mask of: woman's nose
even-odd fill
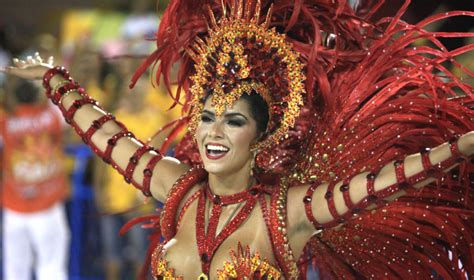
[[[221,138],[223,137],[223,133],[222,126],[221,122],[217,121],[213,123],[210,128],[209,135],[212,138]]]

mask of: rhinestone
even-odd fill
[[[324,197],[327,199],[330,199],[332,196],[332,192],[328,191],[327,191]]]
[[[349,185],[348,184],[344,184],[340,186],[340,190],[341,192],[345,192],[345,191],[349,190]]]

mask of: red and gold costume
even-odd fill
[[[424,26],[442,19],[457,16],[474,16],[474,12],[455,11],[433,16],[413,25],[400,20],[408,5],[408,0],[394,17],[383,18],[376,22],[371,19],[384,1],[356,11],[344,1],[315,0],[311,1],[196,1],[172,0],[163,16],[156,38],[158,47],[137,72],[135,79],[150,65],[156,65],[157,74],[169,87],[171,67],[180,62],[177,81],[181,89],[174,98],[178,104],[184,90],[183,118],[173,124],[176,131],[188,124],[190,131],[176,148],[176,157],[195,167],[178,180],[169,194],[159,219],[152,219],[157,230],[151,249],[152,274],[158,279],[180,279],[168,265],[158,237],[170,241],[179,229],[181,218],[192,203],[197,201],[196,238],[204,280],[208,277],[212,257],[222,242],[240,227],[256,205],[260,205],[276,262],[269,263],[243,244],[231,252],[229,260],[217,272],[221,279],[305,278],[308,267],[313,266],[323,279],[426,279],[436,274],[446,279],[461,279],[474,273],[473,163],[461,156],[454,140],[450,146],[452,157],[436,165],[431,164],[429,149],[474,129],[472,106],[474,102],[473,88],[446,69],[445,62],[451,62],[473,77],[473,73],[454,60],[456,56],[474,49],[474,44],[448,51],[438,39],[444,37],[473,37],[471,33],[426,32]],[[242,95],[253,90],[262,95],[269,106],[270,118],[267,137],[253,148],[258,149],[256,176],[260,183],[243,192],[226,197],[213,195],[207,187],[207,174],[201,167],[193,136],[202,107],[201,99],[211,93],[217,116]],[[314,224],[316,233],[307,244],[301,257],[293,255],[287,234],[287,192],[292,186],[310,185],[303,201],[308,219]],[[126,169],[119,169],[126,179],[148,194],[153,167],[162,157],[144,144],[131,159]],[[321,225],[314,217],[311,203],[314,191],[324,182],[329,183],[325,196],[333,221]],[[205,233],[205,202],[210,200],[212,216],[218,218],[224,205],[243,203],[241,209],[218,235],[215,231],[218,221],[210,219]],[[396,183],[377,193],[373,183],[380,169],[391,161],[395,164]],[[349,180],[364,171],[366,175],[367,196],[357,204],[351,200]],[[406,156],[420,151],[424,170],[412,176],[406,177],[403,160]],[[130,180],[139,157],[151,151],[154,156],[144,171],[145,178],[142,183]],[[106,152],[93,149],[108,162],[114,145],[121,137],[134,137],[124,128],[109,141]],[[336,209],[334,199],[336,183],[343,181],[339,188],[349,211],[341,217]],[[93,123],[88,131],[77,131],[88,142],[93,133],[113,117],[106,115]],[[72,82],[54,89],[52,99],[57,101],[61,95],[77,86]],[[63,113],[69,121],[79,107],[92,101],[86,97]],[[437,180],[420,190],[411,187],[431,176]],[[383,200],[401,189],[405,195],[389,203]],[[428,40],[432,45],[413,47],[413,43],[420,39]],[[45,75],[45,84],[48,89],[50,75],[63,71],[57,69]],[[193,193],[189,193],[197,183],[203,186]],[[458,164],[455,170],[445,171],[454,164]]]

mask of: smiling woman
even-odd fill
[[[63,68],[53,68],[39,57],[19,61],[6,71],[30,79],[42,75],[47,94],[61,109],[66,119],[97,154],[123,174],[126,181],[165,204],[160,216],[159,234],[151,245],[152,275],[157,279],[299,279],[307,277],[309,265],[324,279],[400,278],[404,279],[429,278],[435,274],[447,279],[462,278],[474,273],[472,244],[474,192],[469,182],[473,166],[470,160],[474,154],[473,87],[449,72],[444,65],[446,59],[474,49],[472,44],[451,52],[440,46],[438,37],[474,35],[424,31],[424,25],[451,16],[474,16],[472,12],[447,12],[414,25],[399,20],[409,2],[394,17],[372,22],[371,17],[382,4],[359,10],[342,1],[210,1],[170,1],[157,34],[158,48],[137,72],[135,80],[146,67],[156,62],[160,74],[168,81],[172,65],[180,61],[179,80],[186,93],[184,116],[175,126],[188,125],[189,132],[177,147],[176,158],[166,157],[133,137],[124,126],[96,104]],[[412,47],[421,39],[433,41],[432,46]]]
[[[251,113],[250,104],[242,98],[234,103],[232,107],[226,109],[221,116],[217,117],[209,99],[205,103],[202,119],[196,131],[196,138],[204,167],[209,174],[209,182],[224,194],[247,189],[252,178],[249,177],[253,156],[251,148],[258,140],[257,128],[257,124]],[[219,184],[218,188],[215,184]]]

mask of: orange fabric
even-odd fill
[[[0,113],[0,128],[3,141],[3,156],[2,160],[3,170],[3,188],[2,203],[4,207],[20,212],[32,212],[47,209],[58,201],[63,200],[67,193],[66,179],[64,169],[64,157],[62,149],[62,132],[60,118],[54,110],[45,106],[29,106],[23,105],[18,107],[13,114]]]

